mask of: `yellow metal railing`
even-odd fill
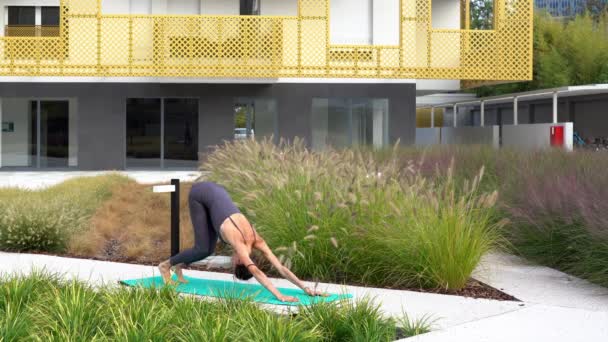
[[[7,37],[55,37],[59,36],[60,32],[60,26],[34,25],[6,25],[5,28],[4,35]]]
[[[205,77],[336,77],[369,78],[426,78],[445,79],[526,80],[532,78],[532,0],[496,0],[494,29],[489,31],[469,30],[438,30],[431,27],[431,0],[401,0],[400,44],[392,46],[356,45],[331,45],[330,40],[330,0],[299,0],[297,16],[232,16],[102,15],[101,0],[61,0],[61,23],[57,37],[36,36],[30,37],[8,35],[0,38],[0,75],[112,76]]]

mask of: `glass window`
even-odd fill
[[[60,8],[57,6],[52,7],[46,6],[48,7],[41,7],[41,25],[46,26],[59,26],[60,22]]]
[[[196,168],[198,161],[198,99],[165,99],[164,110],[164,166],[178,168],[185,167]]]
[[[161,99],[127,99],[127,167],[155,167],[157,168],[161,166]]]
[[[260,15],[260,1],[262,0],[240,0],[240,15]]]
[[[234,138],[239,139],[252,138],[261,139],[274,136],[276,140],[278,134],[277,115],[277,105],[275,99],[253,98],[242,98],[237,100],[234,107],[235,115],[235,127]]]
[[[35,14],[36,11],[34,6],[8,6],[8,25],[23,25],[32,26],[36,25]]]
[[[388,144],[388,99],[350,98],[314,98],[312,106],[312,148],[318,150],[331,146],[335,148],[345,148],[353,146],[370,146],[381,147]]]

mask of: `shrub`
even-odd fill
[[[301,309],[299,318],[304,320],[307,325],[319,329],[322,335],[326,341],[394,341],[396,337],[395,321],[382,317],[382,312],[379,307],[369,300],[363,300],[355,305],[349,302],[341,306],[329,303],[322,303]],[[406,319],[409,324],[411,322]]]
[[[115,175],[73,179],[51,188],[40,191],[31,191],[15,189],[0,189],[0,249],[11,251],[35,251],[60,252],[65,250],[70,237],[85,228],[90,217],[104,199],[110,196],[113,186],[127,181],[126,177]]]
[[[455,289],[463,287],[483,254],[498,244],[497,228],[492,209],[497,197],[496,192],[481,193],[479,189],[482,173],[458,187],[450,172],[439,171],[432,177],[424,176],[419,169],[421,164],[411,161],[401,168],[396,151],[388,153],[381,162],[368,152],[347,150],[339,151],[312,152],[306,149],[301,141],[276,145],[268,140],[263,142],[243,141],[228,143],[211,154],[203,168],[211,172],[208,178],[224,185],[282,260],[297,273],[304,277],[326,281],[347,282],[389,287],[416,286]]]
[[[95,288],[77,281],[65,281],[54,275],[38,272],[28,276],[0,277],[0,340],[8,342],[27,340],[88,341],[298,341],[393,341],[397,330],[396,320],[385,318],[375,305],[367,300],[359,304],[347,303],[341,307],[327,304],[301,309],[302,314],[294,317],[279,315],[262,309],[252,302],[236,300],[206,301],[192,296],[182,297],[170,287],[157,289],[102,287]]]

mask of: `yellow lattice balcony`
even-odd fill
[[[410,78],[488,80],[529,80],[532,76],[532,0],[496,0],[493,31],[433,29],[431,25],[431,0],[401,0],[400,44],[392,46],[364,45],[331,45],[330,40],[330,0],[299,0],[297,16],[231,16],[105,15],[101,14],[101,0],[61,0],[61,24],[52,35],[40,34],[6,34],[0,40],[0,75],[25,76],[143,76],[172,77],[241,77],[264,78],[287,77]]]

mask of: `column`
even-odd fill
[[[518,125],[518,96],[514,97],[513,106],[513,123],[514,125]]]
[[[558,94],[559,93],[555,92],[553,94],[553,123],[558,123]]]
[[[481,115],[480,122],[480,126],[483,127],[485,126],[485,101],[481,101],[480,104],[480,113],[481,111],[480,117]]]

